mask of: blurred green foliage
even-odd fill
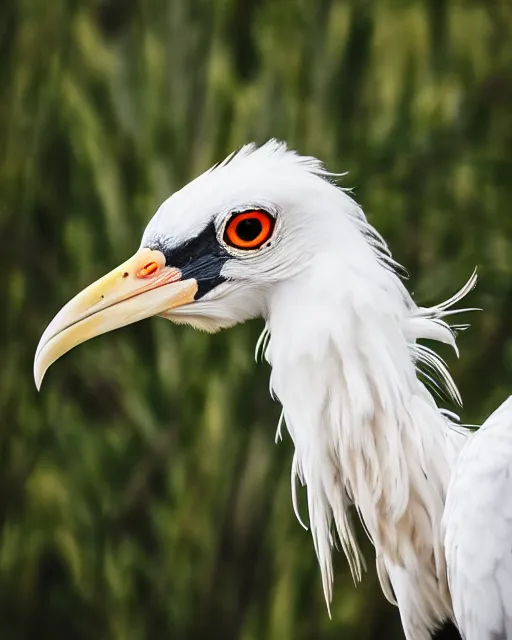
[[[289,440],[272,444],[279,408],[268,396],[268,367],[252,361],[261,321],[210,337],[156,318],[94,340],[66,356],[49,372],[40,395],[34,389],[31,370],[36,343],[50,317],[77,291],[133,253],[146,222],[167,195],[241,143],[278,136],[303,153],[320,156],[332,171],[350,171],[344,180],[411,275],[410,285],[419,303],[439,302],[457,289],[478,264],[482,281],[469,302],[484,309],[460,338],[461,359],[445,352],[466,402],[463,420],[478,422],[509,393],[512,352],[512,5],[505,0],[3,0],[0,6],[0,330],[0,637],[4,640],[32,638],[138,640],[143,638],[308,639],[401,637],[396,610],[384,602],[374,574],[371,549],[367,546],[368,572],[361,586],[353,588],[341,553],[336,553],[336,579],[331,621],[327,616],[311,538],[294,519],[288,483],[292,449]]]

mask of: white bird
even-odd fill
[[[366,219],[362,210],[317,159],[300,156],[273,140],[261,147],[248,144],[165,200],[146,228],[138,253],[78,295],[59,312],[43,334],[35,356],[34,373],[38,388],[49,365],[74,346],[101,333],[156,315],[212,332],[260,316],[267,322],[260,344],[272,368],[270,388],[282,404],[284,420],[295,447],[292,465],[292,496],[296,511],[296,478],[306,485],[310,526],[328,605],[331,599],[333,574],[331,553],[336,531],[356,581],[361,579],[363,563],[350,518],[353,505],[374,545],[379,578],[386,597],[398,604],[407,640],[427,640],[443,620],[453,618],[452,599],[461,629],[473,640],[470,630],[481,621],[468,612],[470,600],[454,590],[473,588],[473,553],[472,525],[478,526],[470,500],[483,474],[488,485],[479,516],[490,525],[502,503],[493,494],[492,482],[508,465],[505,449],[500,458],[475,466],[474,447],[466,449],[450,490],[450,514],[445,513],[449,556],[445,555],[442,520],[451,473],[468,432],[459,425],[453,414],[439,409],[429,389],[433,387],[460,402],[460,396],[444,362],[433,350],[416,342],[424,338],[449,344],[456,350],[454,330],[442,319],[455,311],[449,309],[475,286],[476,275],[450,301],[428,309],[417,306],[402,283],[386,243]],[[503,563],[503,574],[494,573],[494,590],[506,594],[510,572]],[[508,528],[487,534],[488,539],[503,545]],[[486,436],[483,432],[478,453],[486,455]],[[496,601],[496,613],[509,613],[510,597],[500,611]],[[499,546],[491,559],[500,558],[505,549]],[[495,636],[478,634],[478,640]]]

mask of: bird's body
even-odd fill
[[[362,561],[351,523],[352,504],[375,546],[377,567],[384,593],[398,604],[407,640],[426,640],[442,621],[453,617],[452,598],[448,585],[442,521],[451,474],[468,434],[448,412],[439,409],[425,382],[458,399],[458,392],[441,358],[416,341],[426,338],[455,346],[454,332],[442,318],[475,285],[475,278],[447,303],[428,309],[419,308],[404,287],[384,240],[368,223],[360,207],[337,185],[316,159],[301,157],[273,140],[260,148],[248,145],[174,194],[162,205],[144,232],[140,251],[134,257],[77,296],[56,317],[43,336],[36,356],[35,373],[38,384],[50,363],[79,342],[122,325],[156,314],[212,332],[258,316],[265,319],[264,352],[272,367],[271,389],[282,404],[285,421],[296,448],[291,473],[306,485],[310,524],[328,603],[331,599],[333,528],[337,531],[355,579],[361,578]]]
[[[448,491],[444,518],[445,540],[449,584],[452,596],[455,616],[460,628],[464,630],[465,640],[504,640],[512,637],[512,396],[491,415],[477,432],[469,438],[461,453],[453,472]]]

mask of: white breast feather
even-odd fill
[[[416,376],[415,364],[421,365],[427,356],[415,344],[424,329],[428,337],[451,343],[454,335],[441,319],[443,310],[408,309],[404,304],[401,323],[382,306],[377,320],[364,301],[357,305],[352,299],[351,314],[342,308],[337,332],[323,326],[324,313],[313,322],[316,327],[314,352],[292,348],[286,353],[277,337],[281,329],[275,321],[266,355],[273,366],[271,385],[284,407],[286,423],[295,445],[293,471],[307,486],[309,519],[322,573],[326,599],[330,601],[332,578],[331,549],[331,522],[336,527],[355,579],[360,579],[362,563],[347,509],[352,500],[376,548],[378,569],[385,594],[393,600],[388,575],[398,602],[408,638],[428,638],[435,623],[451,615],[450,599],[447,591],[441,522],[450,469],[463,441],[464,431],[438,409],[431,395]],[[455,394],[453,382],[439,359],[429,351],[428,360],[431,376]],[[287,327],[289,344],[295,331],[306,344],[309,339],[297,313],[295,324]],[[474,285],[473,277],[468,288]]]

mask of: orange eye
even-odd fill
[[[265,211],[254,210],[234,214],[226,226],[224,234],[224,241],[229,245],[235,248],[242,249],[258,249],[271,237],[275,224],[275,219]]]

